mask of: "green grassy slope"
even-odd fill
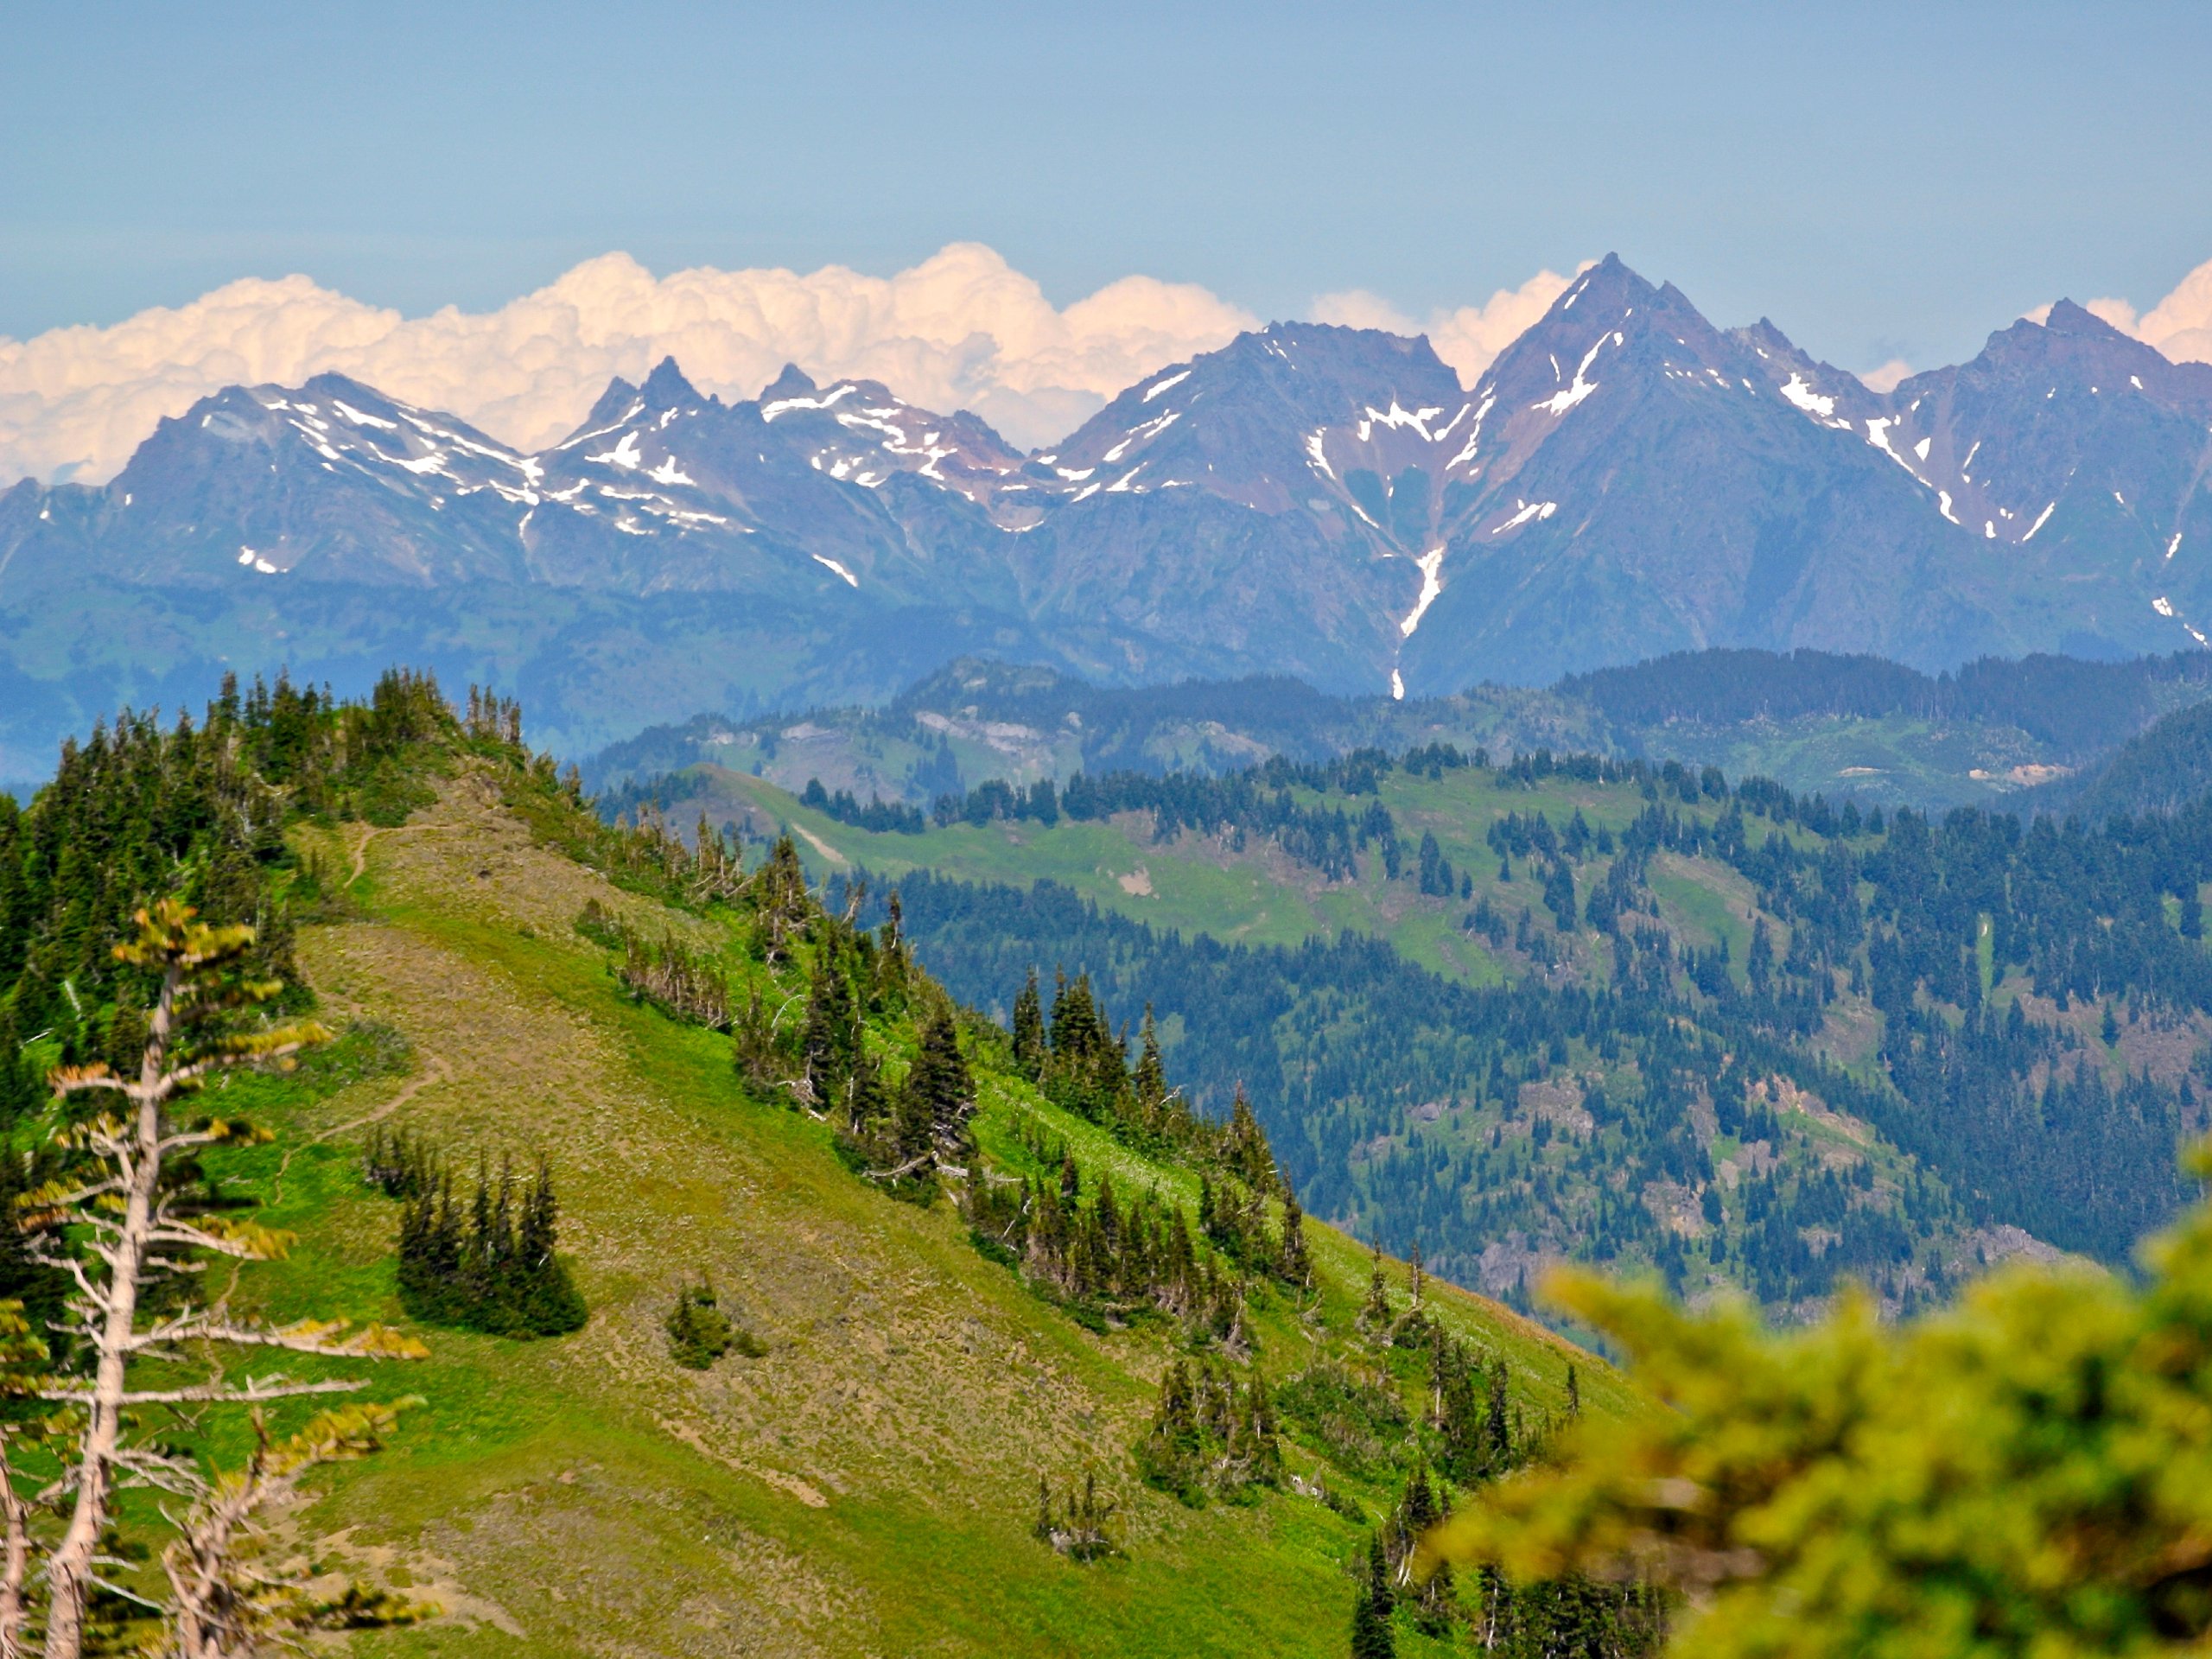
[[[278,1138],[224,1163],[302,1243],[288,1261],[242,1272],[238,1303],[278,1314],[340,1313],[399,1322],[391,1254],[398,1208],[360,1181],[358,1155],[372,1122],[418,1128],[462,1154],[550,1154],[590,1324],[571,1338],[530,1343],[428,1331],[433,1358],[378,1380],[424,1398],[386,1454],[344,1471],[309,1518],[325,1560],[429,1596],[448,1611],[423,1627],[359,1640],[364,1650],[463,1654],[1323,1654],[1341,1651],[1362,1530],[1316,1502],[1276,1491],[1253,1506],[1190,1510],[1139,1484],[1129,1462],[1171,1348],[1160,1332],[1090,1332],[977,1252],[945,1204],[925,1211],[882,1197],[838,1163],[827,1126],[742,1096],[723,1039],[627,1001],[573,920],[588,899],[738,962],[725,923],[663,910],[534,842],[487,774],[467,770],[402,829],[302,830],[353,881],[360,919],[303,930],[299,958],[329,1018],[359,1032],[339,1059],[388,1026],[407,1046],[404,1069],[312,1065],[294,1080],[236,1084]],[[1431,1300],[1448,1325],[1507,1359],[1527,1409],[1556,1408],[1570,1358],[1591,1410],[1636,1408],[1616,1376],[1489,1301],[1442,1289]],[[1324,1317],[1300,1321],[1274,1295],[1255,1301],[1259,1366],[1279,1379],[1326,1349],[1379,1366],[1346,1332],[1366,1280],[1366,1254],[1341,1235],[1314,1229]],[[1070,1564],[1030,1537],[1036,1480],[1096,1466],[1126,1506],[1126,1554],[1089,1567]],[[703,1271],[770,1351],[695,1374],[673,1364],[660,1325],[681,1279]],[[1122,1182],[1192,1188],[1194,1176],[1144,1162],[1001,1076],[985,1079],[982,1141],[1003,1147],[1017,1114],[1036,1116]],[[1335,1476],[1376,1514],[1395,1486]],[[1287,1444],[1289,1468],[1312,1471],[1315,1452]]]
[[[1473,984],[1492,984],[1530,970],[1530,957],[1510,945],[1491,946],[1461,925],[1478,899],[1516,918],[1524,907],[1545,921],[1540,873],[1531,861],[1515,861],[1511,880],[1500,880],[1500,858],[1485,842],[1491,823],[1509,813],[1546,814],[1556,826],[1580,810],[1592,830],[1624,830],[1646,804],[1633,785],[1576,781],[1556,774],[1530,788],[1505,783],[1498,772],[1466,767],[1434,780],[1396,767],[1382,777],[1378,797],[1395,817],[1408,868],[1421,835],[1434,834],[1445,857],[1473,883],[1471,897],[1422,897],[1410,880],[1387,880],[1378,859],[1364,858],[1355,879],[1332,881],[1255,835],[1239,850],[1227,839],[1186,831],[1166,844],[1154,840],[1148,815],[1131,813],[1103,821],[956,823],[917,835],[866,831],[809,808],[774,784],[718,766],[690,771],[667,816],[688,827],[702,814],[714,827],[734,822],[755,837],[791,831],[810,871],[819,876],[863,869],[893,879],[920,868],[963,880],[1022,886],[1051,879],[1108,910],[1155,926],[1255,944],[1290,944],[1349,931],[1389,938],[1402,954],[1431,969]],[[1711,860],[1672,860],[1653,885],[1679,912],[1687,941],[1707,946],[1728,935],[1738,962],[1751,928],[1745,883]],[[1564,959],[1602,983],[1607,960],[1581,940],[1554,941]],[[1301,804],[1342,804],[1342,798],[1293,791]],[[1718,804],[1685,809],[1686,816],[1710,822],[1721,812]],[[1761,840],[1773,825],[1752,814],[1751,836]]]
[[[2133,1004],[2106,1009],[2052,953],[2028,966],[2021,939],[2084,936],[2050,920],[2107,854],[2017,853],[1987,817],[1936,826],[1951,874],[1914,889],[1916,864],[1856,815],[1795,810],[1768,785],[1723,795],[1696,775],[1419,766],[1378,768],[1375,796],[1290,788],[1300,812],[1389,813],[1401,870],[1389,878],[1377,841],[1340,880],[1294,856],[1249,813],[1247,832],[1188,829],[1159,840],[1149,810],[1097,819],[954,821],[913,835],[860,830],[748,775],[702,766],[671,781],[670,817],[798,836],[817,874],[861,870],[893,881],[926,872],[969,887],[906,881],[924,950],[972,1001],[1005,1007],[1029,964],[1101,975],[1124,1019],[1156,1000],[1170,1057],[1216,1100],[1243,1080],[1319,1212],[1390,1243],[1421,1238],[1452,1276],[1507,1296],[1548,1256],[1659,1268],[1692,1294],[1721,1281],[1749,1286],[1777,1309],[1824,1290],[1838,1222],[1874,1223],[1840,1259],[1901,1309],[2043,1239],[2124,1261],[2133,1224],[2038,1198],[2094,1167],[2104,1194],[2162,1192],[2210,1023]],[[1649,1008],[1655,983],[1670,985],[1669,1017],[1706,1028],[1694,1059],[1643,1027],[1596,1033],[1583,1013]],[[1882,963],[1952,961],[1971,938],[1980,992],[1967,1008],[1942,973],[1879,1006]],[[1504,869],[1491,830],[1540,816],[1563,842],[1577,816],[1591,834],[1580,854],[1551,861],[1525,840]],[[2007,967],[1999,973],[1990,901],[1971,871],[2015,858]],[[1314,982],[1289,954],[1218,952],[1211,941],[1274,947],[1332,940],[1344,979]],[[1370,973],[1345,935],[1386,940],[1400,958],[1446,981]],[[1431,836],[1454,870],[1452,893],[1421,893],[1416,848]],[[1684,830],[1632,859],[1624,831],[1650,812]],[[1787,1009],[1751,986],[1753,963],[1802,987]],[[2165,927],[2131,936],[2130,951],[2157,953],[2182,925],[2175,906]],[[2070,1106],[2038,1098],[2054,1074],[2088,1090]],[[1547,902],[1571,878],[1576,906],[1563,927]],[[1020,898],[1044,880],[1096,907],[1103,920],[1053,893]],[[1618,926],[1604,926],[1590,902],[1620,891]],[[2192,944],[2167,971],[2178,984],[2203,950]],[[2134,902],[2119,887],[2096,899],[2113,916]],[[1520,1000],[1446,997],[1504,985]],[[1736,1122],[1736,1100],[1773,1111]],[[1185,805],[1186,822],[1230,807]]]

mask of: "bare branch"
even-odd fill
[[[134,1351],[194,1341],[217,1342],[238,1345],[272,1347],[328,1357],[422,1358],[429,1353],[421,1343],[374,1323],[348,1336],[349,1322],[307,1320],[283,1326],[232,1321],[225,1307],[219,1307],[186,1313],[132,1336],[128,1345]]]
[[[135,1086],[117,1077],[104,1065],[99,1066],[58,1069],[48,1076],[48,1087],[58,1096],[103,1089],[130,1096],[134,1094]]]
[[[934,1160],[935,1154],[931,1151],[921,1154],[893,1169],[880,1171],[862,1171],[865,1179],[893,1179],[912,1173]]]
[[[368,1386],[365,1379],[334,1379],[295,1383],[253,1379],[242,1389],[232,1389],[216,1383],[169,1390],[127,1391],[119,1396],[119,1403],[125,1407],[197,1402],[251,1403],[297,1396],[356,1392]],[[99,1396],[93,1389],[41,1389],[31,1391],[30,1397],[61,1403],[92,1404]]]

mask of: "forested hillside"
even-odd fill
[[[1640,1408],[1609,1369],[1510,1314],[1313,1222],[1249,1110],[1195,1111],[1159,1048],[1125,1046],[1083,993],[1015,998],[1003,1026],[960,1007],[916,957],[899,906],[809,887],[794,846],[606,825],[521,738],[520,710],[474,692],[457,714],[427,679],[390,675],[365,705],[258,685],[171,727],[127,716],[65,756],[53,785],[0,813],[0,935],[10,1179],[75,1179],[90,1109],[38,1080],[137,1071],[172,1005],[146,972],[200,937],[130,913],[165,898],[252,931],[237,999],[185,1016],[232,1033],[243,1065],[207,1083],[220,1124],[164,1187],[186,1287],[140,1312],[142,1390],[198,1351],[194,1332],[289,1332],[291,1378],[398,1403],[355,1416],[302,1468],[319,1501],[259,1516],[216,1472],[270,1466],[241,1408],[147,1409],[125,1425],[108,1560],[89,1600],[92,1646],[155,1639],[211,1608],[271,1639],[337,1627],[362,1651],[1340,1653],[1356,1624],[1372,1651],[1647,1652],[1663,1615],[1636,1585],[1408,1575],[1420,1533],[1488,1482],[1542,1453],[1569,1420]],[[94,1340],[57,1325],[71,1281],[43,1260],[77,1249],[48,1195],[0,1253],[0,1281],[44,1349],[3,1332],[17,1398],[79,1388]],[[58,1549],[80,1440],[68,1418],[4,1441],[27,1562]],[[321,1422],[252,1362],[232,1376],[268,1413],[280,1460]],[[295,1071],[251,1063],[262,1033],[306,1049]],[[34,1637],[50,1618],[34,1576],[22,1614]],[[124,1271],[112,1255],[81,1261],[96,1287]],[[209,1521],[219,1501],[245,1504],[235,1535]],[[387,1377],[360,1362],[422,1356]],[[340,1319],[374,1340],[337,1345]]]
[[[830,791],[927,811],[936,799],[995,779],[1022,790],[1047,779],[1064,787],[1075,772],[1231,773],[1274,756],[1311,765],[1366,747],[1401,752],[1440,742],[1506,755],[1545,750],[1689,762],[1777,779],[1796,791],[1928,810],[1992,803],[2086,771],[2160,715],[2212,693],[2212,671],[2202,652],[2110,663],[2052,656],[1978,661],[1936,676],[1871,656],[1714,649],[1570,677],[1547,690],[1485,684],[1435,699],[1330,696],[1281,677],[1144,688],[1096,687],[1048,669],[966,658],[912,685],[887,704],[737,718],[706,714],[611,746],[582,763],[587,788],[625,800],[666,790],[668,776],[702,762],[761,777],[797,794],[813,779]]]
[[[1909,1309],[1999,1255],[2058,1249],[2118,1262],[2182,1200],[2178,1139],[2202,1125],[2212,988],[2202,927],[2202,881],[2212,874],[2212,807],[2087,826],[1968,811],[1884,814],[1702,769],[1537,755],[1505,765],[1434,746],[1304,767],[1281,761],[1223,779],[1118,773],[1019,793],[987,785],[921,821],[871,826],[868,809],[823,793],[805,803],[733,774],[694,774],[691,804],[760,833],[794,825],[817,868],[896,880],[918,951],[964,997],[1006,1008],[1027,971],[1084,976],[1115,1020],[1135,1024],[1149,1004],[1169,1061],[1210,1104],[1243,1087],[1313,1210],[1402,1250],[1419,1242],[1441,1272],[1511,1296],[1551,1258],[1652,1265],[1682,1290],[1735,1281],[1776,1307],[1805,1304],[1847,1272]]]

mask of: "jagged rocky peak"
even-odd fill
[[[763,404],[791,399],[811,397],[820,390],[817,383],[795,363],[787,363],[774,380],[763,389],[756,401]]]
[[[836,481],[874,491],[899,474],[916,475],[943,489],[988,507],[1023,467],[1022,455],[984,421],[967,411],[946,415],[910,404],[878,381],[849,377],[819,382],[792,363],[748,407],[791,456]]]
[[[704,397],[682,372],[674,357],[671,355],[664,357],[651,373],[639,391],[649,408],[658,410],[671,407],[693,406],[714,400]]]
[[[1031,472],[1039,487],[1071,505],[1105,498],[1191,488],[1267,513],[1306,512],[1377,524],[1371,505],[1357,505],[1344,481],[1353,472],[1393,477],[1410,467],[1440,470],[1433,453],[1467,403],[1457,377],[1425,338],[1314,323],[1278,322],[1240,335],[1221,349],[1160,369],[1126,390],[1064,442],[1035,457]]]

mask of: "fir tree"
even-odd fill
[[[697,1287],[687,1283],[680,1287],[677,1305],[664,1322],[675,1362],[688,1370],[708,1370],[731,1347],[734,1333],[731,1323],[717,1306],[711,1284],[703,1281]]]
[[[1012,1023],[1012,1046],[1016,1068],[1022,1076],[1033,1083],[1040,1081],[1047,1052],[1042,1008],[1036,971],[1033,965],[1014,1002]]]
[[[1286,1186],[1281,1242],[1276,1264],[1276,1274],[1285,1284],[1302,1289],[1311,1286],[1313,1279],[1313,1263],[1303,1226],[1304,1212],[1294,1192]]]
[[[1357,1592],[1352,1615],[1350,1649],[1351,1659],[1395,1659],[1395,1640],[1387,1614],[1377,1614],[1370,1592],[1364,1586]]]
[[[927,1144],[945,1160],[965,1166],[974,1150],[967,1123],[976,1109],[975,1090],[969,1070],[959,1049],[956,1021],[948,1011],[934,1012],[922,1026],[918,1056],[903,1086],[916,1126],[926,1126]],[[917,1155],[902,1146],[909,1156]]]
[[[1395,1648],[1390,1619],[1395,1599],[1382,1537],[1379,1532],[1371,1535],[1362,1584],[1352,1614],[1351,1659],[1395,1659]]]
[[[1170,1095],[1151,1004],[1147,1003],[1141,1027],[1139,1059],[1132,1081],[1139,1111],[1150,1122],[1155,1119]]]
[[[0,999],[0,1134],[35,1113],[43,1096],[33,1068],[22,1052],[24,1046],[11,999]]]
[[[398,1242],[397,1281],[403,1306],[416,1319],[512,1338],[563,1335],[582,1326],[588,1311],[556,1250],[558,1208],[549,1166],[542,1157],[532,1181],[518,1196],[511,1168],[504,1165],[496,1183],[480,1164],[474,1192],[466,1211],[457,1199],[450,1172],[442,1172],[403,1208]]]
[[[1370,1278],[1366,1300],[1357,1318],[1357,1327],[1371,1340],[1379,1340],[1389,1332],[1395,1317],[1389,1301],[1378,1244],[1374,1247]]]
[[[1272,1192],[1277,1178],[1271,1151],[1241,1084],[1235,1090],[1224,1161],[1249,1184],[1256,1193]]]
[[[844,1109],[850,1119],[851,1086],[860,1052],[860,1025],[849,983],[837,962],[833,946],[826,943],[811,980],[807,1020],[803,1040],[804,1077],[814,1102],[823,1111]]]
[[[1489,1396],[1484,1427],[1484,1448],[1492,1469],[1501,1471],[1511,1466],[1516,1443],[1510,1414],[1506,1368],[1502,1357],[1491,1367]]]

